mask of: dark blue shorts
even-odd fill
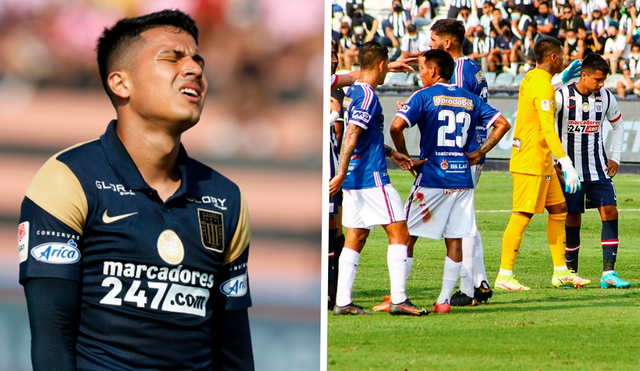
[[[332,196],[330,196],[329,200],[330,204],[329,217],[330,219],[334,217],[335,215],[339,214],[339,209],[342,205],[342,190],[340,190],[336,195]]]
[[[596,208],[610,205],[617,206],[617,199],[614,185],[611,179],[604,179],[596,181],[581,182],[582,189],[573,194],[564,193],[569,213],[585,213],[585,197],[586,199],[586,208]]]

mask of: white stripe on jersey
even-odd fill
[[[357,83],[355,84],[363,88],[364,94],[364,98],[361,107],[361,109],[366,110],[368,110],[371,103],[372,103],[373,93],[371,86],[367,84],[363,83]]]
[[[605,171],[608,162],[602,135],[602,125],[605,119],[615,123],[621,116],[616,100],[609,91],[603,88],[598,93],[584,96],[577,91],[575,82],[556,91],[556,100],[558,108],[556,112],[556,129],[565,151],[572,161],[582,181],[593,181],[610,178]]]

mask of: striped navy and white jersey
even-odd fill
[[[467,7],[470,9],[473,9],[472,2],[471,0],[451,0],[450,5],[451,6],[458,8]]]
[[[391,12],[387,19],[392,30],[393,35],[397,38],[402,38],[406,32],[406,26],[412,19],[409,11],[404,10],[399,13],[395,12]]]
[[[494,49],[495,47],[495,40],[491,37],[487,35],[483,40],[478,37],[474,38],[473,45],[473,52],[477,54],[482,54],[487,53]]]
[[[608,160],[604,145],[602,125],[606,118],[614,127],[618,126],[622,128],[621,114],[616,99],[608,90],[603,88],[596,94],[583,95],[577,91],[575,82],[556,91],[556,130],[560,138],[566,153],[570,157],[579,176],[582,181],[593,181],[610,178],[606,172]],[[619,162],[623,135],[612,136],[613,146],[612,160]]]

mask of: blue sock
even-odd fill
[[[618,220],[610,220],[608,221],[603,221],[602,224],[601,243],[603,251],[603,270],[614,270],[615,263],[617,255],[618,245]]]
[[[565,263],[566,261],[567,268],[576,272],[578,271],[578,259],[580,244],[580,232],[581,226],[569,227],[571,226],[565,226],[566,234]]]

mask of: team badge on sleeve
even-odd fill
[[[28,257],[29,231],[29,222],[27,221],[19,224],[18,233],[19,260],[20,263],[26,261]]]
[[[198,215],[201,233],[201,240],[204,247],[215,252],[222,252],[224,249],[224,245],[223,214],[221,213],[202,209],[198,209]]]
[[[549,111],[550,109],[550,101],[548,100],[542,100],[541,103],[541,109],[544,111]]]

